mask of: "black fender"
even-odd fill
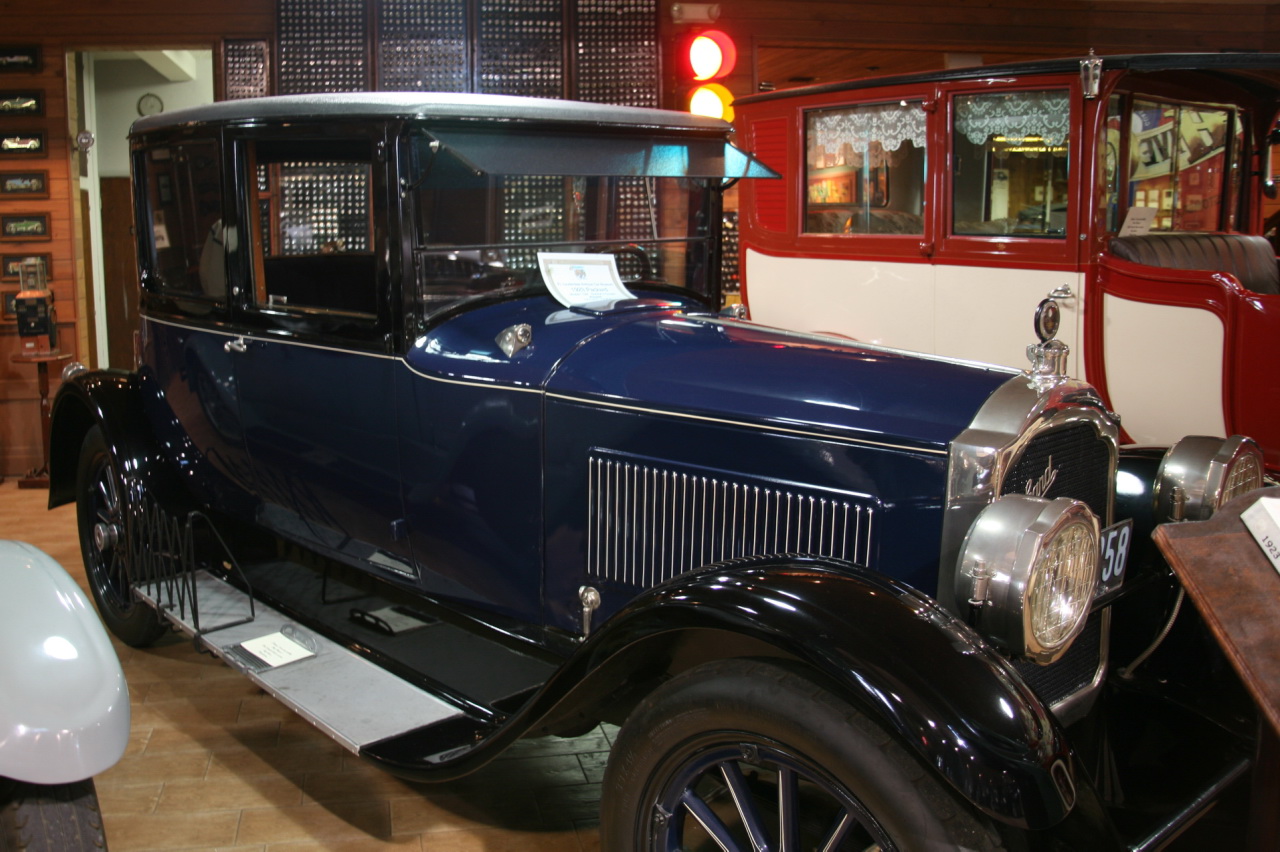
[[[80,450],[87,432],[96,425],[101,427],[106,442],[122,471],[129,471],[149,492],[168,499],[181,499],[186,494],[172,463],[161,449],[160,443],[146,415],[148,404],[147,393],[137,373],[108,369],[80,373],[64,381],[54,399],[51,410],[49,509],[75,500]]]
[[[999,653],[932,599],[886,576],[825,560],[792,558],[728,563],[674,579],[634,600],[592,635],[525,706],[473,748],[416,762],[408,757],[408,743],[385,742],[361,753],[392,772],[425,780],[446,780],[477,768],[518,737],[551,720],[592,719],[629,683],[648,682],[716,657],[768,655],[796,660],[838,695],[877,720],[976,807],[999,820],[1019,828],[1040,829],[1058,825],[1071,811],[1080,784],[1063,733],[1049,712]]]

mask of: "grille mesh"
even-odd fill
[[[1108,443],[1099,437],[1091,425],[1080,423],[1045,432],[1032,440],[1004,477],[1001,494],[1036,493],[1048,499],[1064,496],[1080,500],[1088,506],[1103,524],[1107,523],[1109,500],[1110,452]]]
[[[1014,660],[1013,665],[1022,678],[1043,701],[1050,706],[1070,696],[1091,684],[1100,664],[1102,645],[1102,613],[1095,613],[1090,616],[1084,629],[1061,659],[1050,665],[1044,666],[1025,660]]]

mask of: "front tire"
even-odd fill
[[[102,852],[107,846],[95,788],[92,779],[57,785],[41,785],[0,780],[0,852]]]
[[[997,850],[1002,847],[995,832],[886,731],[808,678],[774,664],[745,660],[724,660],[697,666],[656,689],[630,716],[619,733],[606,770],[602,807],[602,849],[653,852],[751,852],[756,849],[887,850]]]
[[[90,588],[103,621],[112,634],[130,646],[143,648],[155,641],[166,631],[154,612],[133,595],[130,570],[131,556],[127,533],[127,495],[124,483],[100,427],[96,426],[88,431],[82,444],[77,477],[77,520],[83,559]]]

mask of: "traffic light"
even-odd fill
[[[691,113],[732,120],[733,112],[731,104],[735,96],[722,84],[717,82],[733,72],[737,59],[737,48],[732,38],[721,30],[706,30],[693,34],[686,44],[685,58],[689,77],[699,84],[690,91],[687,100],[687,108]]]

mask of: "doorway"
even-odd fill
[[[79,104],[72,135],[80,134],[77,144],[83,226],[85,277],[83,284],[93,350],[86,355],[92,366],[128,369],[134,368],[134,338],[138,317],[138,286],[130,184],[128,131],[133,121],[142,116],[215,101],[213,50],[183,48],[147,50],[83,51],[68,57],[76,83],[75,102]],[[90,144],[83,131],[93,134]]]

